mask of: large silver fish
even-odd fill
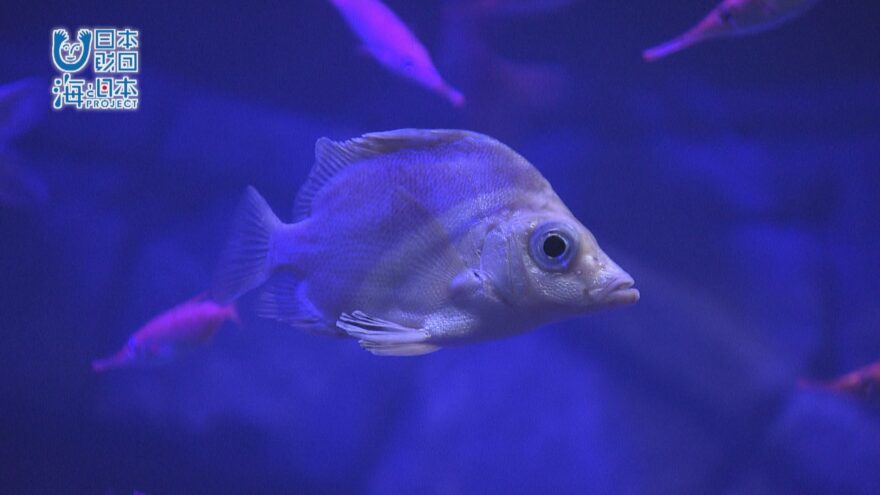
[[[632,279],[600,249],[594,237],[568,210],[545,179],[527,160],[493,138],[465,130],[401,130],[369,134],[342,143],[323,138],[316,143],[316,164],[296,199],[294,223],[282,223],[255,189],[248,188],[237,216],[234,231],[221,259],[213,290],[215,299],[225,304],[264,284],[256,313],[311,331],[355,337],[364,348],[377,355],[419,355],[447,346],[513,335],[556,320],[572,317],[600,308],[633,303],[640,297]]]
[[[816,4],[820,0],[723,0],[695,26],[683,34],[667,42],[644,51],[643,58],[647,61],[655,61],[694,45],[713,39],[747,35],[769,30],[798,16]]]

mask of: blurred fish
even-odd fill
[[[44,116],[49,109],[47,84],[40,78],[32,77],[5,84],[0,87],[0,149],[12,139],[32,129]]]
[[[238,322],[238,316],[234,305],[220,305],[204,296],[199,296],[159,315],[148,322],[130,337],[125,346],[116,355],[92,361],[93,371],[100,372],[118,368],[146,366],[169,362],[185,351],[205,345],[213,336],[222,323],[229,319]]]
[[[388,69],[406,78],[410,79],[443,96],[455,106],[462,106],[465,101],[464,96],[441,77],[435,67],[427,50],[408,28],[388,7],[378,0],[330,0],[363,44],[363,48]]]
[[[38,78],[27,78],[0,86],[0,205],[15,208],[26,208],[44,203],[48,197],[48,188],[41,176],[25,165],[21,157],[10,148],[9,141],[29,131],[41,120],[48,110],[46,84]]]
[[[816,4],[819,0],[724,0],[699,23],[684,34],[670,41],[644,51],[643,58],[647,61],[655,61],[694,45],[712,39],[747,35],[772,29],[798,16]]]
[[[557,320],[573,317],[596,309],[634,303],[640,297],[632,279],[601,250],[592,234],[573,216],[540,173],[528,161],[503,144],[487,136],[467,131],[404,129],[367,135],[341,143],[322,138],[316,144],[316,163],[296,199],[293,224],[283,224],[253,187],[247,189],[216,276],[212,296],[224,304],[265,283],[256,313],[312,332],[355,337],[364,348],[377,355],[417,355],[432,352],[440,347],[508,336]]]
[[[818,381],[802,380],[800,386],[807,388],[816,388],[853,396],[862,400],[880,402],[880,362],[878,362],[864,367],[844,375],[836,379],[829,381]]]
[[[25,165],[18,155],[9,150],[0,150],[0,204],[4,207],[22,209],[41,205],[48,200],[48,187],[43,178],[36,172]]]

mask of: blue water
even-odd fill
[[[464,110],[388,73],[363,54],[335,11],[322,0],[278,2],[255,8],[218,0],[139,5],[36,1],[0,12],[0,84],[33,75],[46,79],[46,115],[38,126],[14,140],[14,148],[49,185],[49,201],[31,209],[0,210],[0,493],[615,493],[685,494],[880,493],[880,415],[875,407],[844,397],[796,388],[798,377],[828,378],[880,359],[880,56],[879,3],[828,0],[794,23],[759,37],[707,44],[650,66],[640,60],[640,50],[683,31],[713,5],[712,0],[587,2],[548,14],[469,21],[443,14],[454,3],[387,1],[428,46],[441,72],[469,98]],[[143,321],[207,288],[239,193],[253,183],[284,218],[311,165],[314,141],[323,135],[336,139],[401,127],[466,128],[497,137],[532,161],[609,254],[634,276],[643,298],[637,305],[542,328],[523,336],[406,359],[376,358],[347,341],[318,337],[259,320],[243,308],[245,326],[224,326],[211,346],[167,367],[94,375],[90,360],[114,352]],[[50,30],[99,25],[141,29],[141,109],[135,113],[50,112]]]

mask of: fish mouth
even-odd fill
[[[604,306],[618,306],[634,304],[640,299],[640,291],[634,287],[635,282],[633,278],[626,273],[614,279],[603,287],[592,291],[591,295]]]

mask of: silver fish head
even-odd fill
[[[578,315],[596,310],[635,303],[639,298],[639,292],[634,286],[634,279],[603,252],[592,233],[569,213],[536,215],[528,218],[519,218],[495,227],[487,235],[481,255],[481,266],[492,278],[498,292],[508,305],[522,309],[542,320],[549,321]]]

